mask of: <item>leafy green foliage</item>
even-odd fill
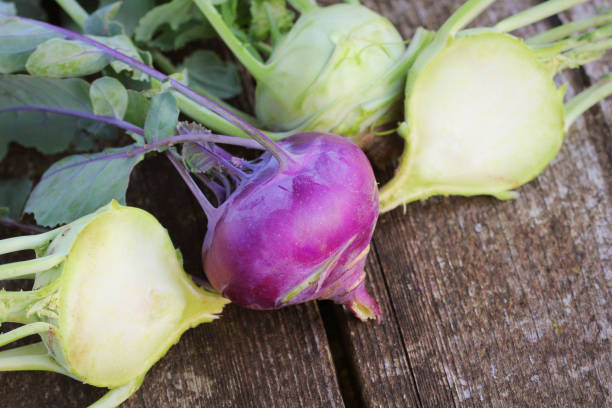
[[[130,175],[134,167],[143,159],[144,155],[129,155],[121,154],[134,149],[133,145],[120,148],[111,148],[95,154],[69,156],[57,162],[48,169],[39,183],[32,192],[27,202],[25,211],[34,214],[37,223],[44,226],[54,226],[59,224],[68,223],[80,217],[93,212],[113,199],[125,205],[125,197]],[[109,158],[112,154],[120,157]]]
[[[10,18],[0,21],[0,73],[12,73],[20,71],[24,69],[27,58],[36,48],[40,44],[52,38],[57,37],[57,34],[45,28],[37,26]]]
[[[269,35],[274,35],[274,31],[281,33],[285,33],[289,31],[293,25],[294,15],[291,11],[287,9],[285,0],[253,0],[250,7],[251,19],[249,33],[256,40],[265,40]]]
[[[145,139],[150,142],[173,136],[176,132],[176,126],[178,122],[179,111],[176,99],[168,92],[164,92],[152,98],[151,104],[149,108],[144,127],[145,135]]]
[[[144,96],[140,93],[129,89],[127,91],[128,98],[128,102],[127,109],[124,116],[124,120],[131,123],[143,128],[149,107],[149,100]]]
[[[128,107],[128,93],[124,86],[116,79],[109,77],[102,77],[92,83],[90,89],[90,97],[93,107],[93,111],[96,115],[103,116],[108,116],[123,119]]]
[[[57,78],[76,77],[88,75],[98,72],[108,65],[110,60],[107,56],[97,51],[88,45],[77,41],[54,38],[38,46],[34,52],[30,55],[26,63],[26,68],[29,73],[36,76],[50,78]]]
[[[28,177],[0,181],[0,216],[8,216],[9,218],[18,220],[20,217],[27,198],[32,188],[32,182]]]
[[[33,147],[45,154],[52,154],[61,152],[72,146],[80,150],[90,149],[97,139],[112,139],[118,134],[114,128],[94,121],[63,115],[38,111],[14,111],[15,108],[24,106],[63,109],[91,113],[93,109],[89,97],[89,85],[81,79],[52,79],[40,78],[23,75],[5,75],[0,77],[0,146],[0,160],[5,156],[8,144],[13,141],[27,147]]]
[[[140,19],[139,23],[135,30],[134,34],[137,41],[147,41],[151,40],[156,32],[160,29],[162,25],[167,24],[175,31],[183,24],[191,20],[193,16],[197,11],[192,0],[173,0],[152,9]]]
[[[196,90],[203,89],[222,99],[226,99],[234,97],[242,92],[242,88],[238,71],[234,64],[222,61],[214,52],[207,50],[199,50],[184,60],[181,68],[187,70],[187,74],[189,86]]]
[[[121,2],[115,2],[99,9],[92,13],[85,22],[83,28],[86,34],[101,36],[111,36],[123,34],[124,30],[122,24],[119,22],[114,20],[122,4]]]

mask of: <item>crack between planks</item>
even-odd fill
[[[341,396],[345,407],[367,408],[367,406],[361,392],[360,385],[357,374],[358,369],[353,359],[348,357],[349,347],[340,327],[340,322],[334,310],[335,307],[332,301],[317,301],[319,312],[322,319],[338,385]]]
[[[423,404],[411,361],[400,324],[396,309],[393,303],[391,294],[385,273],[385,270],[382,263],[377,249],[377,245],[373,239],[371,244],[376,261],[380,267],[383,281],[387,295],[389,298],[390,308],[392,312],[394,321],[400,335],[400,338],[406,359],[410,372],[412,381],[416,394],[419,407],[423,407]]]

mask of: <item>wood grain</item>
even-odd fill
[[[221,320],[190,330],[150,372],[141,390],[125,407],[377,407],[522,406],[612,406],[612,357],[610,315],[612,259],[612,101],[608,99],[583,115],[570,130],[559,155],[537,179],[520,188],[518,199],[503,202],[487,197],[437,197],[385,214],[379,220],[367,266],[368,286],[382,309],[382,323],[360,323],[338,306],[308,304],[273,312],[253,312],[229,305]],[[204,236],[205,220],[194,201],[164,160],[157,158],[142,164],[135,172],[128,197],[130,203],[152,211],[169,230],[176,246],[184,252],[186,270],[200,274],[199,244]],[[95,400],[102,392],[52,373],[0,373],[0,405],[8,407],[81,407]],[[419,25],[436,30],[463,1],[459,0],[366,0],[367,5],[387,16],[408,39]],[[381,181],[389,178],[401,147],[399,137],[380,138],[368,153]],[[612,69],[610,54],[602,61],[559,76],[558,83],[567,82],[569,98]],[[28,168],[39,172],[54,161],[13,145],[9,161],[0,162],[0,177],[10,177]],[[525,37],[555,25],[595,13],[595,6],[610,6],[609,0],[595,0],[516,32]],[[478,25],[490,24],[538,2],[534,0],[500,0],[477,20]],[[250,94],[237,101],[243,105],[252,101]],[[335,365],[330,355],[330,344],[334,345]],[[2,229],[2,236],[16,233]],[[251,93],[252,81],[244,80]]]

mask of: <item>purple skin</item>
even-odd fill
[[[294,135],[278,143],[293,159],[292,164],[279,171],[279,164],[268,152],[264,153],[256,169],[210,217],[208,230],[203,247],[203,263],[208,279],[217,290],[237,304],[254,309],[272,309],[316,299],[330,299],[347,306],[359,319],[376,318],[380,314],[375,302],[366,291],[364,285],[364,265],[378,214],[378,190],[372,169],[365,155],[358,146],[339,136],[312,132]]]

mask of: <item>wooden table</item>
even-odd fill
[[[380,216],[367,266],[368,287],[381,306],[383,322],[361,323],[330,302],[310,303],[277,311],[255,312],[228,305],[222,319],[189,331],[149,373],[140,391],[122,406],[131,407],[315,407],[577,406],[600,407],[612,405],[610,282],[612,271],[612,100],[608,99],[584,115],[572,128],[559,155],[536,180],[521,188],[518,199],[503,202],[490,198],[435,198]],[[189,192],[162,157],[142,163],[133,175],[127,202],[151,211],[169,229],[175,243],[184,252],[187,270],[200,274],[199,251],[206,222]],[[37,373],[0,373],[0,406],[5,407],[85,407],[104,392],[56,374]],[[408,39],[419,25],[436,30],[462,0],[365,1],[390,19]],[[612,68],[612,57],[558,77],[569,83],[569,97]],[[13,145],[10,159],[1,165],[1,177],[9,177],[25,164],[32,168],[44,168],[54,161]],[[596,0],[519,32],[528,36],[558,23],[594,13],[595,6],[610,6],[609,0]],[[393,161],[389,151],[402,145],[389,136],[369,153],[381,180],[390,177]],[[501,0],[477,20],[486,25],[538,2]],[[4,237],[16,231],[3,230]]]

